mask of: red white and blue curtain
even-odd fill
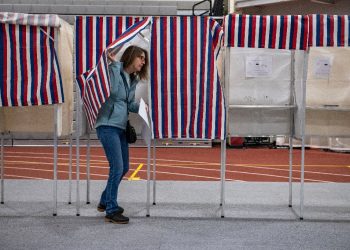
[[[55,39],[57,30],[59,26],[59,17],[50,15],[35,15],[8,13],[0,13],[0,106],[8,107],[15,106],[21,106],[44,105],[62,103],[64,100],[61,76],[55,48]]]
[[[150,106],[154,138],[184,138],[225,139],[226,116],[224,97],[218,74],[217,63],[217,58],[221,44],[223,32],[222,27],[215,21],[208,17],[199,17],[195,16],[189,17],[163,17],[155,18],[152,25],[151,38],[151,49],[150,53],[151,61],[150,67],[151,85],[150,91],[151,95]]]
[[[60,27],[60,23],[61,21],[58,15],[46,14],[35,15],[31,14],[20,13],[4,12],[0,12],[0,19],[2,23],[7,23],[11,24],[24,25],[39,26]]]
[[[308,16],[294,15],[289,15],[281,16],[277,15],[271,16],[247,15],[234,14],[225,16],[224,24],[225,28],[225,37],[224,42],[227,47],[265,48],[278,49],[283,49],[306,50],[308,45]]]
[[[83,101],[85,111],[90,129],[92,129],[95,123],[97,118],[98,112],[102,105],[108,98],[110,95],[110,89],[111,87],[109,78],[107,56],[107,51],[122,45],[126,43],[132,39],[148,26],[150,25],[152,19],[150,17],[136,23],[119,36],[118,38],[108,45],[108,47],[104,49],[100,55],[96,65],[92,68],[78,76],[76,79],[80,89],[81,97]],[[78,40],[77,43],[81,43]]]
[[[138,17],[114,16],[77,16],[75,22],[75,72],[77,77],[95,66],[98,62],[102,53],[106,47],[114,41],[124,32],[130,27],[143,19]]]
[[[350,46],[350,15],[333,15],[316,14],[310,15],[309,22],[309,46],[320,47],[346,47]]]

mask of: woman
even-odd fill
[[[120,183],[123,177],[129,170],[129,159],[128,144],[126,138],[125,131],[129,112],[138,112],[139,104],[135,102],[135,94],[136,86],[139,80],[147,79],[148,65],[148,55],[146,50],[136,46],[130,46],[124,52],[119,62],[115,60],[115,56],[108,55],[110,61],[109,68],[111,87],[111,94],[107,101],[102,106],[97,117],[96,126],[97,135],[104,149],[110,167],[108,180],[106,187],[101,196],[97,210],[101,212],[106,212],[105,221],[114,223],[125,224],[129,223],[129,218],[123,215],[124,209],[118,205],[117,199],[118,189]]]

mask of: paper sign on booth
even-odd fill
[[[329,57],[317,57],[319,58],[315,58],[314,69],[314,74],[315,78],[320,79],[328,79],[329,77],[330,72],[331,68],[331,58]]]
[[[139,110],[138,114],[139,114],[143,121],[141,133],[141,135],[146,144],[149,145],[151,141],[151,135],[152,137],[151,130],[149,124],[150,124],[149,122],[148,113],[146,108],[146,104],[142,98],[140,100]]]
[[[246,59],[246,77],[270,77],[272,74],[272,56],[247,56]]]
[[[147,125],[149,127],[148,113],[146,109],[146,104],[143,99],[142,97],[140,100],[139,111],[138,113],[140,116],[144,121]]]

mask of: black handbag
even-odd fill
[[[129,120],[127,121],[126,132],[126,138],[128,143],[131,144],[136,142],[137,138],[136,131],[134,127],[130,124]]]

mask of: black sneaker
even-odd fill
[[[105,212],[106,208],[106,206],[100,203],[99,203],[97,207],[97,210],[100,212]],[[124,210],[122,207],[118,206],[118,208],[117,212],[121,214],[125,211]]]
[[[97,207],[97,210],[100,212],[104,212],[106,210],[106,206],[100,203],[99,203]]]
[[[105,221],[108,222],[114,223],[117,224],[128,224],[129,222],[129,218],[125,216],[124,216],[120,213],[116,212],[112,214],[107,214],[105,217]]]

